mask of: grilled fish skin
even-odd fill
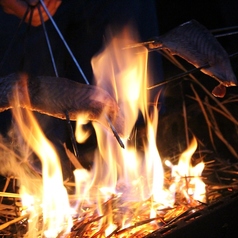
[[[201,69],[202,72],[216,79],[222,85],[226,87],[235,86],[237,85],[237,81],[236,77],[233,72],[230,62],[229,57],[227,53],[217,40],[211,33],[208,29],[195,20],[191,20],[173,29],[167,33],[161,36],[155,38],[154,42],[149,44],[149,49],[166,49],[171,52],[172,55],[177,55],[192,64],[197,68],[199,68],[205,65],[209,66]]]
[[[91,121],[97,121],[107,127],[109,126],[105,116],[107,116],[114,125],[119,134],[122,130],[123,120],[119,113],[119,109],[116,102],[107,92],[100,88],[92,85],[81,84],[66,78],[59,78],[46,76],[34,77],[29,77],[28,75],[21,73],[14,73],[0,79],[0,112],[7,110],[16,106],[24,108],[54,117],[62,119],[66,119],[65,113],[67,112],[71,121],[76,120],[79,113],[84,113],[87,115],[87,119]],[[17,93],[19,100],[15,100]]]

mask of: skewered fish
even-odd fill
[[[48,77],[29,77],[24,74],[12,74],[0,79],[0,112],[4,111],[17,106],[62,119],[66,119],[66,114],[67,112],[71,120],[76,120],[79,113],[86,113],[88,120],[97,121],[109,128],[109,126],[106,117],[113,123],[116,130],[120,133],[122,129],[123,120],[119,113],[119,109],[116,102],[107,92],[100,88],[95,86],[82,84],[75,82],[65,78]],[[16,92],[20,100],[14,100],[16,97]]]
[[[200,70],[204,73],[214,78],[219,81],[220,85],[214,88],[213,92],[214,96],[221,97],[225,96],[226,88],[224,87],[237,86],[237,81],[236,77],[233,72],[230,62],[229,57],[227,53],[217,40],[210,32],[210,31],[203,26],[195,20],[191,20],[173,29],[167,33],[161,36],[157,37],[152,41],[148,44],[148,48],[153,50],[160,49],[166,49],[171,52],[171,54],[179,56],[195,66],[197,68],[201,68]]]

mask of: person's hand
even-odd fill
[[[3,9],[6,13],[15,15],[20,18],[23,18],[28,6],[29,5],[33,7],[37,5],[39,2],[39,0],[0,0],[0,4],[3,8]],[[52,16],[53,16],[60,5],[62,1],[63,0],[44,0],[44,2],[47,8],[51,15]],[[35,26],[39,26],[41,24],[41,20],[38,9],[36,6],[33,10],[31,25]],[[42,6],[40,6],[42,14],[44,21],[48,20],[48,17]],[[30,11],[24,21],[29,22],[30,15]]]

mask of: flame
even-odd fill
[[[174,179],[175,183],[170,186],[170,190],[174,195],[174,201],[175,199],[175,194],[177,190],[183,191],[182,192],[188,201],[189,203],[191,195],[195,200],[203,201],[205,198],[205,185],[201,178],[201,175],[204,168],[204,163],[202,162],[193,167],[191,163],[191,158],[197,148],[197,142],[195,138],[196,137],[194,137],[190,144],[190,145],[182,154],[179,159],[178,165],[174,165],[169,161],[168,160],[164,163],[171,168],[171,175]]]
[[[108,237],[115,229],[116,231],[117,226],[116,225],[111,223],[105,230],[105,236]]]
[[[101,54],[99,54],[92,59],[92,66],[97,86],[104,88],[112,94],[118,102],[121,112],[125,116],[124,135],[129,136],[134,126],[140,112],[145,116],[147,109],[147,68],[148,53],[146,48],[142,47],[137,50],[123,50],[124,46],[133,42],[131,39],[133,39],[132,34],[137,35],[132,31],[125,29],[118,37],[114,37]]]
[[[149,97],[147,89],[148,77],[147,68],[148,54],[147,49],[143,47],[123,50],[123,46],[136,42],[135,33],[127,28],[119,35],[111,40],[104,50],[92,59],[92,66],[96,85],[105,89],[115,98],[120,108],[120,112],[126,120],[123,126],[123,141],[125,145],[125,150],[120,147],[111,132],[96,122],[92,123],[95,131],[98,145],[94,152],[94,163],[92,169],[89,171],[78,165],[74,172],[75,180],[75,195],[77,202],[73,208],[78,214],[79,220],[83,218],[85,207],[93,207],[97,204],[96,209],[98,216],[105,216],[105,210],[111,214],[116,203],[112,199],[119,198],[124,204],[131,204],[138,203],[138,208],[134,209],[135,217],[129,217],[127,213],[119,215],[120,219],[115,223],[114,216],[110,214],[101,220],[97,228],[93,231],[92,235],[104,227],[105,229],[104,235],[108,236],[118,229],[125,229],[134,224],[135,218],[141,218],[140,206],[146,210],[148,206],[150,211],[146,219],[157,217],[159,208],[172,207],[176,201],[175,194],[180,191],[189,203],[192,198],[200,201],[204,200],[205,186],[201,179],[201,174],[204,166],[202,162],[193,167],[191,163],[191,158],[197,147],[197,143],[195,137],[189,147],[181,156],[177,165],[173,165],[168,159],[164,164],[170,167],[173,181],[169,188],[165,188],[164,179],[164,170],[156,142],[157,129],[159,118],[159,114],[156,101],[150,109],[148,103]],[[67,231],[72,225],[71,212],[67,193],[64,187],[59,159],[52,145],[44,135],[32,114],[28,110],[22,111],[16,106],[13,113],[23,137],[42,162],[42,181],[36,191],[32,191],[22,180],[22,198],[24,206],[28,206],[27,212],[31,212],[31,220],[39,221],[39,217],[43,213],[43,236],[48,237],[56,237],[63,232]],[[85,120],[85,115],[79,115],[75,134],[78,142],[83,143],[89,136],[88,132],[84,130]],[[135,128],[136,123],[141,124],[141,130]],[[37,233],[30,233],[30,237],[37,237]],[[26,93],[21,99],[29,100]],[[94,216],[95,211],[87,212]],[[155,221],[151,226],[156,229]],[[30,230],[34,230],[34,224]]]
[[[76,140],[78,143],[82,143],[86,141],[90,135],[91,133],[88,131],[84,129],[84,124],[85,126],[88,122],[87,117],[88,119],[88,116],[84,114],[79,114],[77,117],[76,123],[75,136]]]
[[[38,206],[34,208],[34,213],[30,213],[34,216],[34,220],[39,218],[42,213],[43,215],[43,232],[45,237],[56,237],[61,231],[66,231],[68,226],[71,225],[70,207],[68,201],[68,196],[65,187],[64,187],[59,159],[52,145],[45,136],[33,115],[29,110],[21,110],[18,106],[17,99],[21,98],[17,94],[18,90],[16,90],[15,105],[13,112],[14,117],[17,123],[22,136],[32,149],[38,156],[42,164],[42,185],[36,189],[35,193],[27,196],[28,190],[22,186],[22,190],[23,201],[27,201],[24,198],[34,196],[31,200],[37,201],[33,206]],[[22,99],[26,100],[29,104],[27,92],[26,90],[26,95],[23,95]],[[30,237],[35,237],[36,235],[29,234]],[[33,228],[29,230],[36,230]]]

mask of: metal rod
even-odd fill
[[[198,72],[200,70],[204,68],[210,67],[209,63],[204,65],[197,68],[194,68],[185,72],[182,73],[174,76],[161,82],[151,86],[146,89],[150,90],[153,89],[157,87],[159,87],[168,83],[172,82],[176,80],[192,73]],[[232,58],[238,56],[238,52],[236,52],[232,54],[227,57]]]
[[[115,128],[112,124],[108,117],[106,115],[106,119],[109,124],[110,128],[112,132],[119,144],[123,149],[125,148],[124,143],[122,141]]]
[[[222,28],[211,30],[210,31],[213,35],[213,36],[217,38],[225,36],[229,36],[231,35],[238,34],[238,31],[229,32],[225,33],[215,34],[213,33],[221,32],[229,30],[237,30],[238,28],[238,26],[234,26],[232,27]],[[126,47],[123,47],[124,50],[127,49],[140,47],[144,46],[148,48],[149,44],[157,43],[155,42],[158,40],[154,39],[155,40],[151,39],[153,40],[137,43],[133,44],[125,46]],[[157,50],[161,49],[162,51],[163,47],[159,47],[161,48],[156,48]],[[148,49],[149,51],[153,51],[153,49]]]
[[[64,38],[62,34],[50,13],[47,8],[43,0],[39,0],[46,13],[54,27],[62,41],[68,51],[68,52],[73,60],[85,82],[85,83],[89,85],[90,84],[81,68],[74,55]]]
[[[48,35],[45,25],[44,21],[40,7],[39,3],[37,6],[41,21],[41,22],[45,36],[45,37],[47,44],[51,59],[51,60],[54,70],[56,77],[59,77],[58,72],[55,61],[51,45]],[[65,112],[66,119],[70,135],[70,137],[74,153],[77,158],[79,158],[79,154],[78,150],[75,136],[73,130],[71,122],[69,116],[68,112]]]
[[[70,136],[74,153],[77,158],[79,158],[79,154],[78,147],[77,147],[75,135],[73,130],[72,125],[70,121],[70,117],[69,116],[68,111],[66,111],[65,114],[68,127],[70,132]]]
[[[71,50],[63,36],[60,31],[58,27],[48,10],[46,6],[45,5],[43,0],[39,0],[39,1],[44,9],[46,13],[54,27],[58,34],[64,44],[70,55],[76,65],[84,80],[87,85],[91,85],[90,84],[85,75],[83,72],[82,68],[80,66]],[[121,147],[124,148],[125,148],[123,143],[118,134],[116,130],[112,124],[110,120],[106,115],[105,117],[107,121],[108,122],[113,134]]]
[[[45,37],[47,44],[51,59],[51,60],[53,67],[56,77],[59,77],[55,61],[54,56],[53,54],[51,45],[48,35],[44,21],[40,7],[39,3],[37,6],[40,17],[41,22],[45,36]]]
[[[194,68],[192,69],[187,71],[171,77],[171,78],[165,80],[161,82],[151,86],[147,88],[149,90],[154,89],[154,88],[162,86],[168,83],[172,82],[189,74],[194,73],[202,69],[203,68],[209,67],[209,65],[207,64],[200,67],[196,68]]]
[[[238,26],[230,26],[232,27],[227,27],[221,28],[210,30],[211,33],[214,33],[227,31],[234,30],[238,30]]]
[[[221,34],[213,35],[217,38],[226,36],[230,36],[233,35],[238,34],[238,31],[234,31],[236,32],[230,32]]]

